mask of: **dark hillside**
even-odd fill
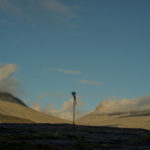
[[[4,101],[9,102],[16,103],[26,107],[28,106],[26,105],[19,99],[15,97],[11,94],[2,92],[0,92],[0,101]]]

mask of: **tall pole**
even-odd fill
[[[73,102],[73,125],[75,125],[75,99]]]
[[[73,125],[75,125],[75,111],[76,99],[76,92],[72,92],[73,100]]]

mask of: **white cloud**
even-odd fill
[[[102,101],[96,109],[95,113],[113,113],[126,112],[137,111],[141,111],[150,110],[150,96],[142,96],[144,97],[140,97],[135,99],[117,99],[113,98],[106,100]]]
[[[81,71],[77,70],[67,70],[59,68],[55,68],[57,69],[53,69],[53,71],[61,72],[67,74],[73,74],[71,75],[81,74]]]
[[[32,103],[31,105],[31,108],[37,110],[37,111],[41,111],[45,113],[53,115],[63,119],[70,120],[72,120],[73,104],[73,99],[69,99],[71,100],[66,101],[63,103],[61,108],[60,109],[56,109],[54,105],[52,104],[46,105],[48,106],[43,109],[42,110],[39,104]],[[77,119],[83,116],[89,112],[82,110],[80,109],[84,107],[84,103],[80,100],[77,97],[76,113],[76,119]]]
[[[41,108],[40,104],[39,104],[32,102],[31,107],[33,109],[37,111],[41,111]]]
[[[17,66],[13,64],[9,64],[5,65],[0,65],[0,92],[7,92],[13,94],[15,94],[16,96],[17,92],[19,92],[20,89],[18,88],[20,85],[19,80],[13,77],[13,75],[16,71],[17,70]]]
[[[96,81],[84,80],[77,80],[77,82],[84,84],[95,85],[99,86],[100,84],[100,82]]]
[[[71,100],[66,101],[63,103],[61,108],[59,109],[57,109],[53,106],[55,105],[49,105],[49,106],[45,108],[44,112],[47,113],[48,113],[61,118],[63,119],[72,120],[73,104],[73,99],[69,99]],[[77,119],[83,116],[83,114],[84,116],[86,112],[81,110],[81,109],[84,105],[82,101],[78,99],[77,98],[76,113],[76,119]]]

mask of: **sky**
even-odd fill
[[[14,92],[18,87],[17,95],[30,105],[35,104],[40,110],[48,107],[49,103],[53,104],[58,113],[65,109],[66,100],[70,105],[71,92],[76,91],[80,100],[85,106],[81,108],[85,112],[89,112],[95,109],[100,102],[111,97],[118,99],[134,99],[143,96],[150,95],[150,79],[149,81],[150,73],[150,27],[150,0],[144,0],[76,0],[0,0],[0,77],[1,84],[0,89],[5,89]],[[4,79],[2,74],[6,75]],[[6,74],[2,73],[6,70]],[[2,88],[3,84],[5,88]]]

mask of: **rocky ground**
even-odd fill
[[[65,149],[72,150],[124,150],[150,150],[150,130],[138,129],[117,128],[109,127],[84,126],[78,125],[75,126],[67,124],[0,124],[0,149],[3,150],[51,150],[56,149],[61,150]]]

